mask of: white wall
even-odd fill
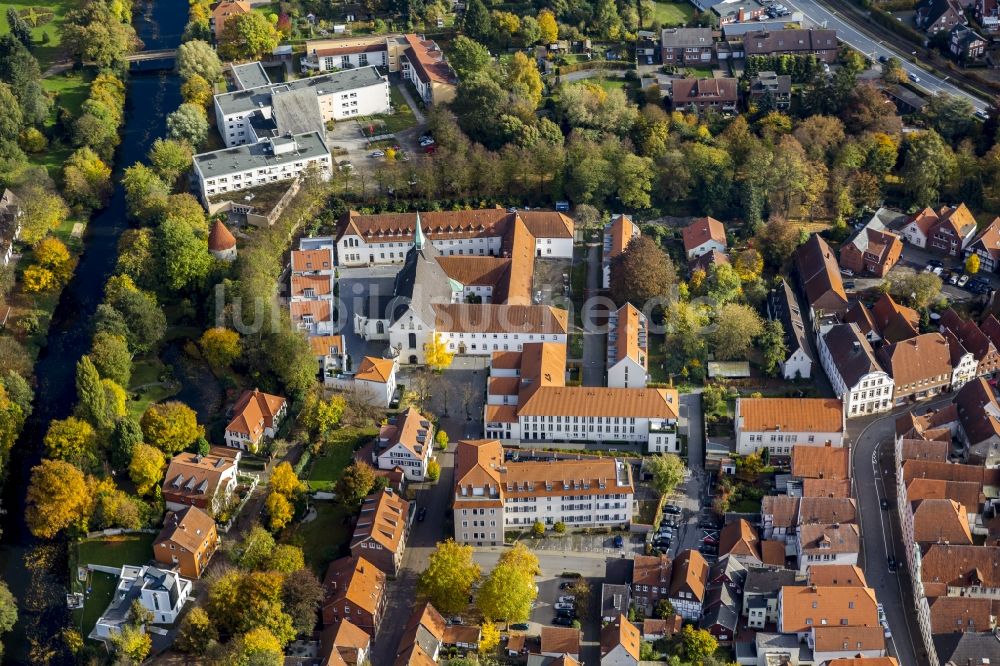
[[[829,441],[834,446],[843,446],[843,433],[771,432],[773,431],[754,433],[740,431],[737,426],[737,452],[741,455],[748,455],[768,447],[772,454],[783,455],[790,455],[792,446],[799,444],[806,445],[823,446]]]
[[[624,388],[646,388],[648,377],[647,370],[634,360],[630,358],[625,358],[608,368],[607,387]]]
[[[328,56],[313,56],[318,66],[318,70],[322,72],[332,71],[369,66],[388,67],[387,50],[383,50]]]
[[[797,348],[782,364],[783,375],[785,379],[793,380],[797,378],[808,379],[811,377],[812,360],[809,357],[801,348]]]
[[[237,191],[270,183],[295,179],[310,165],[319,165],[322,180],[329,180],[332,161],[329,153],[315,157],[305,158],[298,162],[288,162],[278,165],[260,167],[224,174],[216,174],[206,177],[202,174],[197,161],[194,162],[196,174],[203,203],[207,205],[209,196],[216,195],[231,191]]]
[[[713,239],[711,239],[692,249],[687,252],[687,259],[693,259],[699,257],[713,250],[724,253],[726,252],[727,248],[725,244]]]

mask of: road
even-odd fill
[[[905,556],[898,519],[895,508],[895,466],[893,446],[896,418],[902,413],[912,410],[923,412],[930,407],[950,401],[950,396],[915,407],[907,406],[882,417],[852,420],[848,424],[848,435],[852,442],[852,468],[864,559],[862,564],[869,586],[873,588],[879,601],[883,604],[892,634],[889,643],[900,664],[928,664],[916,621],[912,591],[905,565]],[[890,573],[886,567],[889,554],[902,563],[897,573]],[[891,510],[883,511],[880,504],[883,498],[887,498]]]
[[[794,11],[800,11],[808,21],[816,25],[837,30],[838,39],[864,54],[876,60],[880,56],[899,58],[906,72],[920,78],[914,85],[930,94],[946,93],[969,101],[977,110],[986,111],[987,107],[986,101],[973,96],[939,76],[910,61],[911,54],[889,46],[882,40],[857,27],[846,18],[844,14],[835,10],[831,11],[817,0],[788,0],[784,4]]]
[[[605,366],[607,350],[607,337],[604,331],[604,327],[599,327],[598,330],[588,331],[584,322],[582,385],[587,386],[605,386]],[[599,295],[602,277],[601,247],[596,244],[592,244],[588,246],[587,263],[587,274],[585,294],[585,302]],[[586,320],[586,310],[584,316]]]

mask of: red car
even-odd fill
[[[434,154],[436,150],[436,146],[432,144],[432,145],[425,146],[424,149],[425,154]]]

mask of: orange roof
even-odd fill
[[[721,531],[719,542],[719,557],[729,555],[750,557],[760,560],[759,544],[760,540],[754,527],[744,519],[740,518],[736,521],[728,524]]]
[[[212,517],[197,507],[189,506],[177,512],[168,512],[164,520],[164,525],[154,542],[154,546],[164,542],[170,542],[192,553],[196,552],[208,541],[216,538],[215,521]]]
[[[603,494],[614,492],[633,493],[631,467],[612,458],[594,458],[579,460],[508,462],[500,469],[500,487],[505,497],[533,497],[540,494],[546,496]]]
[[[404,37],[409,45],[405,52],[420,79],[425,82],[435,82],[454,85],[457,81],[454,72],[444,59],[442,51],[433,40],[421,40],[417,35],[405,33]]]
[[[605,233],[610,238],[610,247],[605,247],[605,260],[612,259],[622,253],[626,248],[633,237],[639,234],[639,229],[632,221],[632,217],[629,215],[621,214],[614,216]]]
[[[486,418],[487,422],[496,423],[517,423],[518,420],[516,407],[512,405],[487,405],[486,410]]]
[[[395,364],[393,360],[364,356],[355,375],[355,380],[368,381],[380,383],[385,383],[389,382],[394,370]]]
[[[523,221],[531,235],[537,238],[572,238],[574,234],[574,221],[561,213],[549,211],[519,211],[511,213],[499,207],[485,209],[450,211],[428,211],[419,213],[423,231],[430,240],[505,236],[516,218]],[[401,213],[361,214],[352,210],[341,220],[337,236],[338,240],[346,234],[361,236],[369,242],[411,242],[415,231],[417,213]]]
[[[762,516],[770,516],[773,527],[783,527],[787,528],[796,526],[798,519],[800,498],[783,495],[767,495],[762,498]]]
[[[822,524],[802,524],[799,529],[799,538],[802,553],[811,554],[815,553],[832,554],[842,553],[847,554],[859,552],[860,544],[860,535],[857,525],[853,524],[826,525]]]
[[[429,420],[413,407],[409,407],[403,413],[396,416],[394,423],[389,423],[380,427],[379,438],[380,442],[385,442],[385,452],[398,444],[404,447],[415,457],[419,459],[429,454],[432,446],[433,429]]]
[[[670,596],[676,596],[678,592],[686,592],[692,595],[697,601],[703,601],[709,570],[709,566],[701,553],[695,550],[687,550],[680,553],[673,563]]]
[[[293,321],[303,321],[307,316],[311,317],[314,323],[332,321],[332,303],[328,300],[309,300],[305,301],[295,301],[290,303],[290,313]]]
[[[854,522],[857,516],[857,510],[855,500],[851,498],[801,497],[799,504],[799,523],[817,523],[828,524]]]
[[[386,574],[363,557],[345,557],[331,562],[324,578],[324,585],[327,589],[327,596],[324,606],[333,609],[342,606],[342,601],[347,601],[375,616],[381,597],[385,594]]]
[[[914,540],[918,543],[947,543],[959,545],[972,545],[972,537],[965,507],[951,499],[925,499],[917,502],[913,518],[913,526]]]
[[[618,618],[606,625],[601,632],[601,653],[602,657],[620,645],[624,647],[625,651],[635,660],[639,660],[640,656],[639,650],[641,639],[640,630],[621,613]]]
[[[521,381],[520,377],[509,377],[502,376],[498,377],[490,377],[488,381],[488,395],[517,395],[520,389]]]
[[[964,237],[977,227],[977,223],[971,212],[965,204],[961,203],[956,207],[949,208],[944,206],[939,212],[940,218],[940,225],[950,227],[957,237],[962,238]]]
[[[851,658],[839,658],[829,661],[827,666],[899,666],[899,662],[893,657],[853,657]]]
[[[309,272],[323,270],[333,270],[333,264],[332,249],[321,249],[319,250],[291,251],[291,263],[293,272]]]
[[[779,622],[779,631],[783,633],[804,633],[821,626],[879,627],[875,593],[870,587],[791,586],[782,586],[779,603],[782,610]]]
[[[867,587],[867,582],[863,571],[857,565],[837,564],[817,564],[809,567],[807,580],[809,584],[824,587],[838,586],[845,587]]]
[[[444,638],[446,627],[445,620],[435,608],[429,603],[425,603],[414,610],[407,622],[402,636],[399,642],[397,658],[393,666],[434,666],[435,662],[425,651],[420,643],[430,644],[434,642],[441,643]]]
[[[352,549],[361,542],[370,540],[376,542],[383,548],[394,553],[398,551],[405,536],[409,503],[388,489],[367,497],[363,501],[350,546]]]
[[[902,460],[916,459],[937,461],[942,462],[947,462],[948,454],[950,446],[950,441],[927,440],[911,439],[902,439],[901,456]]]
[[[536,238],[528,229],[527,225],[518,216],[509,227],[509,232],[505,235],[501,249],[504,256],[510,258],[506,270],[493,295],[493,302],[511,305],[531,305],[533,301],[531,296],[533,279]]]
[[[927,478],[912,478],[906,486],[907,498],[911,503],[929,499],[951,499],[963,505],[968,512],[978,513],[980,506],[985,502],[985,497],[982,492],[982,483],[974,481],[955,481]]]
[[[528,343],[523,345],[519,363],[521,388],[518,401],[521,405],[525,404],[537,389],[543,386],[565,386],[566,345],[559,343]]]
[[[850,479],[850,456],[849,449],[841,447],[827,446],[795,445],[792,450],[792,476],[804,479]]]
[[[981,232],[977,236],[970,244],[969,249],[974,251],[980,249],[984,250],[992,256],[995,260],[1000,258],[1000,217],[997,217]]]
[[[780,431],[790,433],[810,432],[823,433],[842,433],[844,429],[842,402],[838,399],[812,398],[738,398],[737,403],[737,417],[739,430],[745,432]]]
[[[456,498],[461,487],[482,487],[489,484],[498,487],[500,482],[500,475],[499,468],[503,463],[504,459],[502,446],[498,440],[465,440],[458,442],[455,454],[455,468]]]
[[[580,649],[581,633],[579,629],[567,627],[541,626],[541,639],[540,648],[542,653],[570,654],[571,655],[579,654]]]
[[[648,368],[646,337],[647,333],[644,324],[645,318],[639,310],[629,303],[628,303],[617,311],[616,345],[616,360],[620,361],[626,358],[632,359],[644,368]]]
[[[518,416],[552,415],[598,417],[652,418],[678,419],[678,394],[675,389],[576,387],[554,386],[541,386],[523,403],[519,405]]]
[[[455,280],[463,285],[475,285],[492,286],[496,288],[510,264],[510,259],[482,256],[455,256],[440,256],[436,259],[448,277]]]
[[[521,367],[521,352],[511,351],[494,351],[491,356],[491,367],[497,369],[516,369]]]
[[[771,566],[784,567],[786,551],[784,542],[777,540],[761,540],[761,559],[763,564]]]
[[[307,289],[311,289],[316,296],[320,296],[327,295],[332,293],[332,282],[329,276],[319,275],[293,275],[291,278],[291,297],[302,296]]]
[[[251,391],[244,391],[233,407],[233,418],[226,428],[227,432],[243,433],[249,435],[255,440],[263,434],[264,429],[273,428],[275,416],[285,407],[286,402],[283,397],[267,394],[255,389]]]
[[[982,632],[993,631],[995,624],[993,618],[1000,614],[1000,603],[992,599],[962,596],[952,597],[944,597],[932,598],[930,605],[931,634],[943,634],[961,632]]]
[[[343,335],[332,335],[330,336],[314,336],[309,338],[309,342],[313,355],[320,357],[330,355],[339,355],[345,353],[346,349],[344,343]]]
[[[217,23],[223,23],[228,17],[247,14],[251,11],[250,4],[244,0],[221,0],[212,11],[213,16]]]
[[[850,496],[850,481],[847,479],[819,479],[805,478],[802,483],[802,495],[805,497],[831,497],[846,498]]]
[[[726,239],[725,228],[721,222],[711,217],[703,217],[696,219],[683,229],[683,241],[686,252],[689,252],[712,240],[720,243],[725,247],[727,242]]]
[[[216,219],[213,225],[208,238],[208,247],[210,251],[226,251],[236,247],[236,240],[233,235],[219,219]]]
[[[972,586],[992,588],[1000,587],[1000,548],[987,546],[932,544],[927,550],[921,561],[920,573],[925,589],[925,594],[928,598],[942,596],[947,593],[947,587],[967,587]]]
[[[341,619],[334,624],[324,629],[320,637],[321,649],[320,666],[353,666],[358,649],[366,651],[370,648],[371,638],[368,633],[347,619]]]
[[[950,351],[947,342],[941,334],[936,332],[919,335],[879,349],[877,357],[882,366],[894,380],[898,391],[903,386],[925,381],[937,381],[949,378],[952,371]]]
[[[860,653],[867,651],[884,651],[885,645],[884,629],[880,626],[818,626],[813,628],[814,636],[814,644],[816,652],[838,652],[848,650]]]
[[[632,581],[633,585],[640,584],[661,586],[671,581],[672,563],[669,557],[665,555],[654,556],[636,555],[633,561],[633,568]]]
[[[436,316],[435,329],[442,332],[465,333],[507,333],[566,334],[568,329],[568,314],[566,310],[544,305],[512,305],[456,303],[448,304],[432,303]]]

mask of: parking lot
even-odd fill
[[[638,534],[616,533],[599,535],[569,534],[562,536],[527,540],[523,543],[533,550],[544,551],[568,551],[586,553],[603,554],[615,556],[624,553],[628,556],[640,555],[644,553],[644,536]],[[615,537],[622,537],[622,547],[615,547]]]

